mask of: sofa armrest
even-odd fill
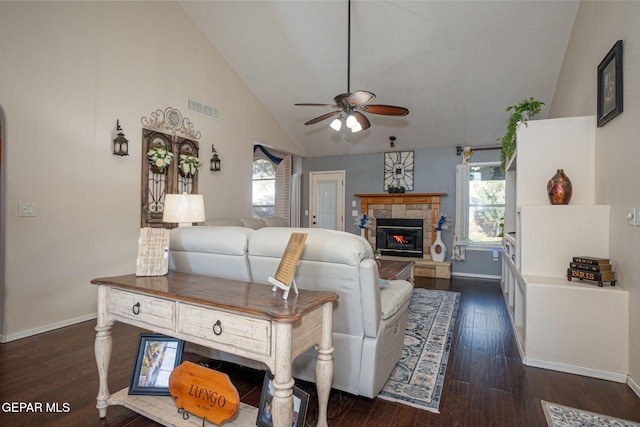
[[[378,271],[376,262],[372,259],[364,259],[360,264],[360,284],[363,312],[362,310],[363,322],[363,327],[364,335],[368,337],[376,337],[381,317],[381,295],[379,283]]]

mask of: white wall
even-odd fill
[[[141,117],[169,106],[177,108],[202,132],[200,158],[206,165],[200,176],[200,192],[204,194],[208,217],[251,215],[252,144],[258,142],[297,154],[303,154],[280,127],[175,2],[0,2],[0,109],[5,115],[2,161],[6,179],[2,183],[2,206],[5,230],[2,340],[13,339],[92,316],[96,309],[96,288],[88,282],[95,277],[134,272],[140,214],[141,150]],[[130,157],[112,156],[111,140],[117,118],[130,142]],[[214,106],[221,112],[218,122],[185,110],[187,96]],[[222,172],[212,174],[207,169],[213,142],[222,160]],[[17,215],[19,202],[35,202],[38,216],[29,219]]]
[[[610,204],[610,256],[614,262],[620,285],[626,287],[630,292],[629,352],[631,385],[640,394],[640,262],[640,227],[628,226],[625,216],[629,207],[640,206],[640,170],[638,164],[640,154],[640,73],[640,2],[620,1],[583,1],[580,5],[564,61],[550,112],[550,117],[564,117],[596,114],[597,66],[617,40],[623,39],[624,112],[596,132],[596,204]]]

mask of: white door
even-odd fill
[[[344,231],[344,191],[345,171],[324,171],[322,172],[310,172],[310,211],[309,226],[312,228],[320,228]]]

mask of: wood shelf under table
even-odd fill
[[[295,357],[314,346],[317,350],[316,373],[319,406],[318,427],[327,427],[327,404],[333,376],[333,356],[332,329],[333,303],[339,298],[337,293],[301,290],[284,301],[281,292],[272,292],[272,286],[170,271],[166,276],[142,277],[133,274],[122,276],[95,279],[90,282],[98,286],[98,317],[96,329],[95,352],[100,384],[96,404],[101,419],[106,417],[108,405],[123,405],[165,425],[177,425],[170,421],[155,419],[156,404],[162,403],[162,413],[177,410],[171,398],[160,399],[148,396],[129,396],[127,390],[111,395],[108,389],[108,375],[112,343],[111,329],[115,321],[122,322],[194,343],[265,363],[274,375],[273,427],[290,427],[290,417],[293,411],[291,364]],[[241,404],[239,419],[252,418],[251,423],[230,425],[255,425],[256,409]]]
[[[202,418],[189,414],[188,418],[184,419],[183,414],[179,412],[171,396],[161,396],[129,395],[127,387],[110,396],[109,405],[120,405],[132,410],[154,421],[164,425],[180,427],[203,427],[203,421]],[[256,423],[258,408],[253,407],[244,403],[240,402],[240,407],[238,413],[234,419],[228,421],[223,425],[231,427],[254,427]],[[204,426],[213,426],[216,425],[207,421]]]

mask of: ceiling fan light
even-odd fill
[[[353,126],[351,128],[352,133],[355,133],[361,131],[363,129],[359,122],[355,122],[357,123]]]
[[[351,128],[350,129],[358,125],[358,122],[356,118],[353,114],[350,114],[347,118],[346,123],[347,127]]]
[[[342,125],[342,121],[340,118],[336,118],[331,122],[330,127],[337,132],[338,131],[340,131]]]

